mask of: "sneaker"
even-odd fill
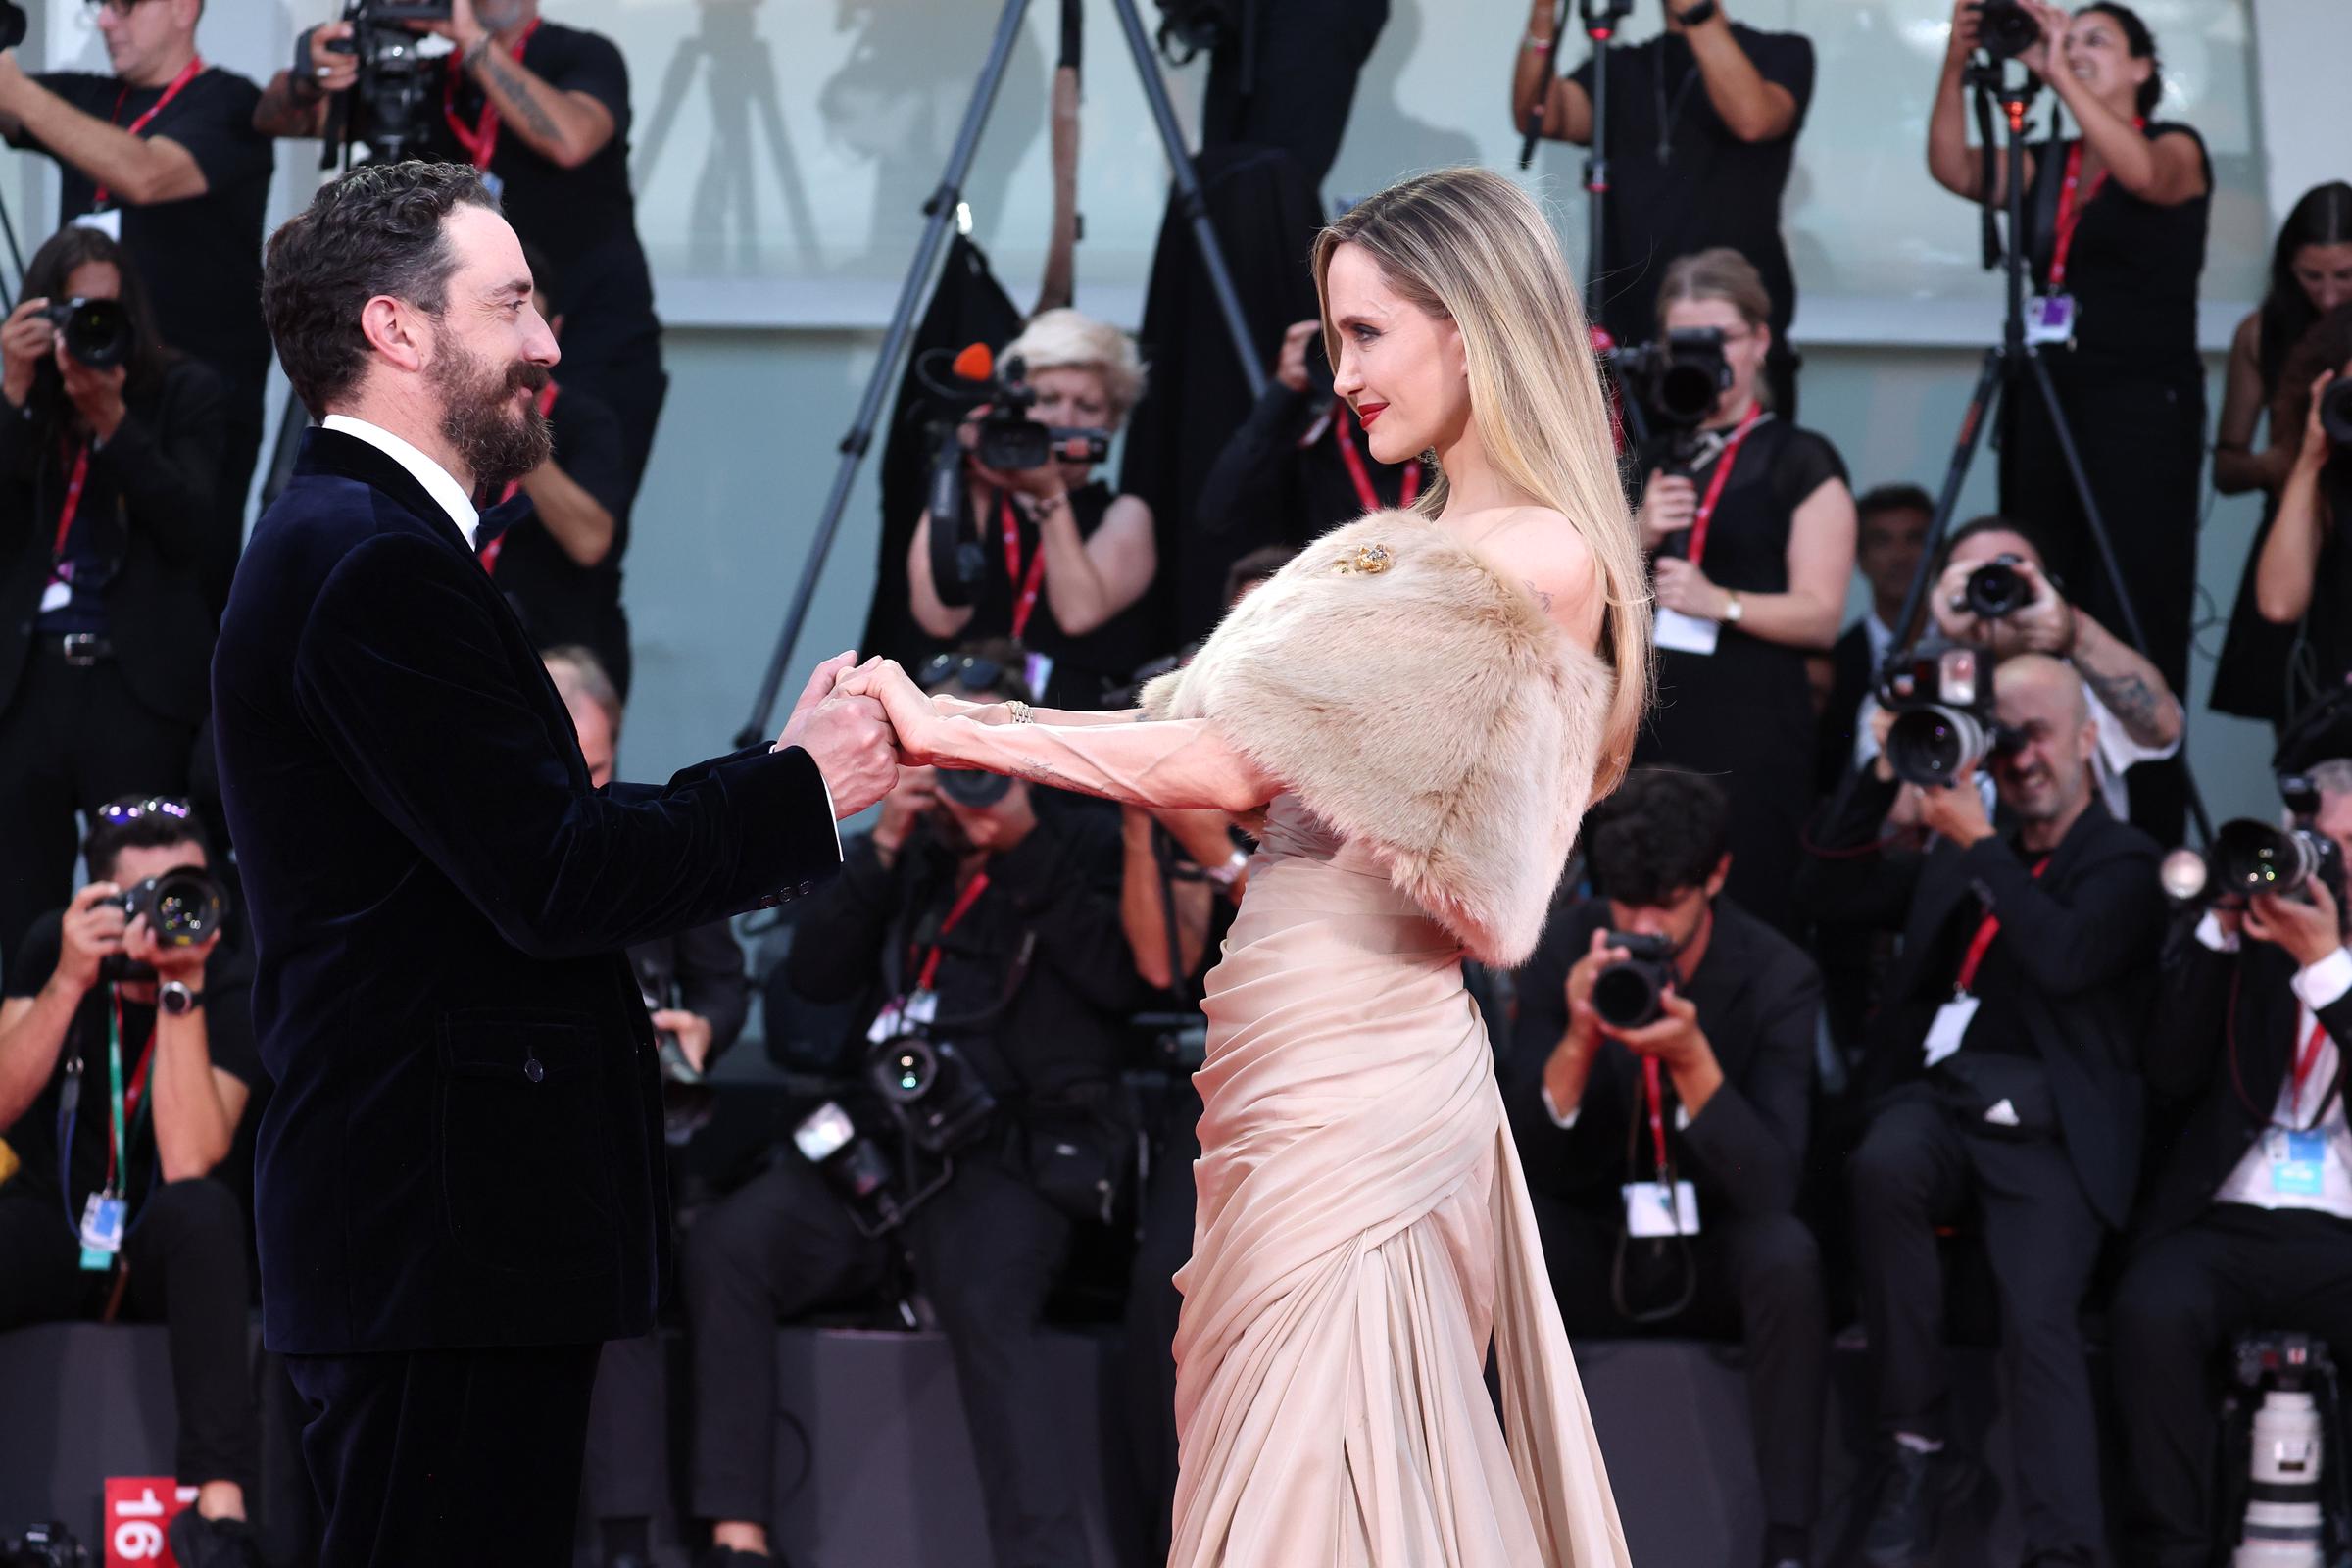
[[[1948,1448],[1929,1453],[1898,1443],[1889,1443],[1864,1540],[1864,1558],[1871,1568],[1907,1568],[1931,1555],[1937,1535],[1940,1511],[1962,1467]]]
[[[251,1526],[244,1520],[206,1519],[190,1507],[172,1518],[166,1535],[172,1553],[181,1568],[264,1568]]]

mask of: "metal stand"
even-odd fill
[[[1006,0],[938,187],[925,204],[926,223],[900,293],[870,379],[840,447],[841,459],[767,668],[736,745],[747,748],[763,737],[858,469],[864,460],[961,200],[961,190],[1028,7],[1028,0]],[[1166,155],[1176,188],[1176,206],[1192,225],[1200,259],[1253,401],[1263,392],[1266,377],[1209,219],[1205,202],[1134,0],[1111,0]]]
[[[2147,657],[2146,639],[2060,400],[2038,347],[2026,335],[2027,264],[2024,201],[2025,117],[2040,86],[2029,74],[2012,85],[2000,62],[1970,65],[1968,83],[1998,106],[2006,122],[2004,161],[2008,242],[2000,259],[2005,269],[2006,314],[2001,343],[1986,350],[1933,514],[1920,564],[1904,599],[1885,670],[1892,670],[1909,656],[1932,577],[1964,482],[1986,427],[2021,380],[2030,380],[2048,416],[2104,573],[2123,614],[2121,631],[2135,650]],[[2201,844],[2212,840],[2211,822],[2183,748],[2178,756],[2187,807]]]

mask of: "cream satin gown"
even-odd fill
[[[1180,1463],[1170,1568],[1594,1568],[1628,1563],[1624,1538],[1555,1301],[1494,1078],[1487,1028],[1462,984],[1460,944],[1396,890],[1366,849],[1335,837],[1292,796],[1273,803],[1223,959],[1207,980],[1208,1054],[1195,1081],[1203,1098],[1194,1256],[1175,1279],[1184,1297],[1177,1341]],[[1482,1377],[1491,1335],[1498,1356],[1508,1446]]]

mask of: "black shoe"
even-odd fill
[[[1945,1449],[1931,1453],[1897,1443],[1889,1445],[1864,1540],[1864,1558],[1871,1568],[1906,1568],[1931,1554],[1936,1538],[1942,1505],[1952,1491],[1960,1465]]]
[[[243,1520],[204,1519],[191,1506],[172,1519],[166,1534],[173,1555],[182,1568],[262,1568],[262,1560],[250,1526]]]
[[[781,1558],[713,1545],[699,1559],[698,1568],[787,1568]]]

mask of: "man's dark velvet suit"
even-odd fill
[[[258,523],[234,582],[214,666],[220,770],[258,948],[254,1020],[275,1089],[258,1138],[257,1201],[267,1344],[288,1354],[319,1417],[305,1443],[331,1506],[342,1478],[385,1515],[365,1540],[331,1522],[327,1561],[462,1560],[479,1499],[461,1495],[468,1453],[509,1477],[486,1561],[546,1561],[514,1509],[530,1475],[559,1491],[576,1469],[595,1343],[648,1333],[667,1263],[657,1053],[624,947],[805,893],[839,866],[837,841],[821,775],[805,752],[757,749],[690,768],[666,785],[591,788],[566,712],[527,639],[446,511],[393,459],[348,434],[312,430],[289,487]],[[544,1500],[567,1542],[572,1493]],[[447,1534],[399,1536],[426,1514]],[[544,1440],[557,1451],[535,1469],[528,1450]]]

